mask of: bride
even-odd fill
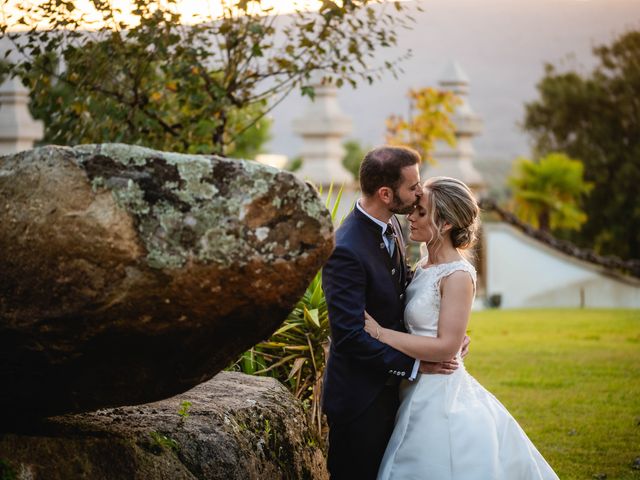
[[[369,315],[365,313],[365,330],[375,338],[414,358],[435,362],[449,360],[455,356],[461,366],[450,375],[428,375],[404,384],[393,433],[386,449],[378,474],[378,479],[503,480],[557,479],[557,476],[514,419],[497,399],[465,371],[459,351],[467,326],[476,286],[476,271],[460,253],[473,245],[478,227],[479,209],[471,191],[461,181],[446,177],[436,177],[427,181],[420,202],[408,217],[412,241],[425,242],[428,255],[418,263],[412,283],[408,286],[405,321],[409,334],[383,328]]]

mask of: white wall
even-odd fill
[[[602,267],[575,259],[527,236],[513,227],[504,223],[485,223],[483,227],[484,231],[484,253],[486,261],[486,296],[501,294],[501,308],[566,307],[640,308],[640,280],[630,277],[614,274]]]

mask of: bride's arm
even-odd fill
[[[365,330],[372,336],[411,357],[426,361],[437,362],[449,360],[455,356],[459,350],[464,339],[473,300],[473,283],[468,273],[463,271],[457,271],[441,280],[441,298],[437,338],[409,334],[381,327],[376,321],[365,312]]]

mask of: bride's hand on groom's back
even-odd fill
[[[465,336],[462,343],[461,350],[460,354],[462,358],[465,358],[469,351],[470,338],[467,334]]]
[[[371,317],[365,310],[364,314],[364,318],[365,322],[364,329],[368,334],[377,340],[380,340],[380,336],[381,334],[382,328],[373,317]]]

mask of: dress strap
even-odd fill
[[[465,271],[469,273],[472,279],[473,286],[475,292],[477,280],[477,274],[475,268],[468,261],[464,260],[460,260],[443,265],[439,275],[438,281],[438,285],[442,279],[448,276],[457,271]]]

